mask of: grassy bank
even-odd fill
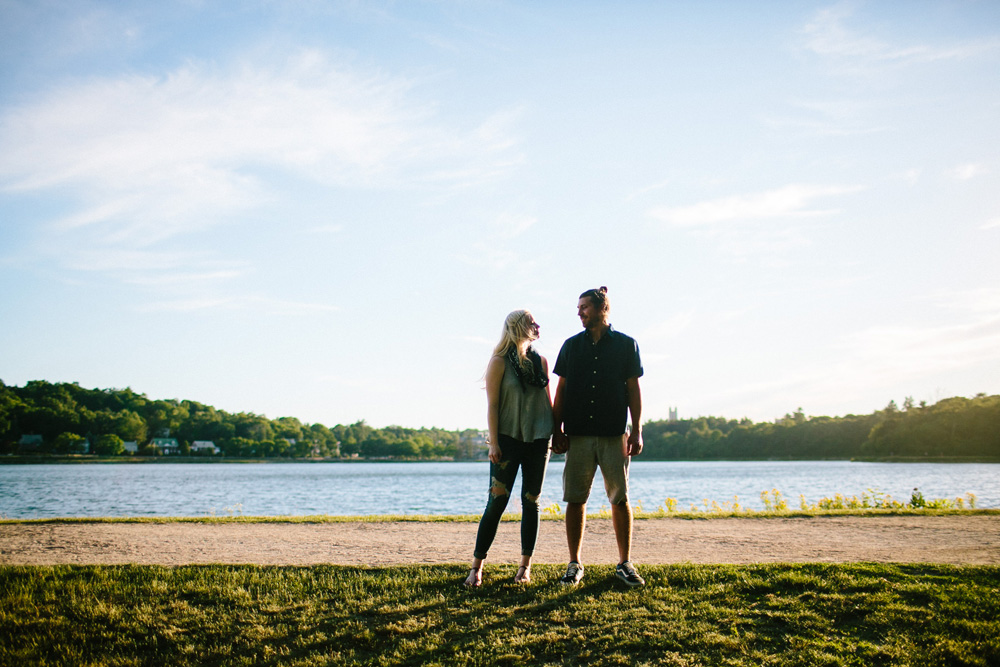
[[[645,510],[641,501],[634,502],[634,515],[637,520],[668,518],[687,519],[729,518],[920,515],[924,516],[1000,514],[1000,509],[976,509],[976,495],[969,493],[965,497],[925,499],[916,488],[910,502],[905,503],[894,499],[889,495],[871,489],[860,496],[839,494],[809,504],[800,496],[798,507],[791,506],[778,489],[759,493],[764,509],[753,509],[741,503],[738,498],[722,503],[706,499],[700,504],[691,504],[686,508],[679,507],[675,499],[669,498],[661,505],[652,510]],[[375,515],[353,516],[321,515],[277,516],[243,516],[241,505],[225,509],[226,514],[195,517],[103,517],[32,519],[9,519],[0,516],[0,525],[14,523],[112,523],[117,522],[140,523],[337,523],[434,522],[478,522],[481,515]],[[542,520],[564,520],[562,507],[554,503],[540,511]],[[587,515],[591,518],[611,518],[610,508],[606,505]],[[520,521],[520,513],[508,513],[503,516],[503,521]]]
[[[225,523],[377,523],[410,522],[441,523],[455,522],[472,523],[480,521],[480,515],[365,515],[361,516],[323,515],[255,516],[234,514],[223,516],[180,517],[80,517],[25,519],[12,519],[0,518],[0,524],[87,523],[149,523],[153,524],[184,523],[220,524]],[[698,520],[728,518],[759,518],[858,517],[889,516],[957,516],[1000,515],[1000,509],[912,508],[893,509],[877,508],[862,508],[858,509],[825,509],[753,511],[735,511],[723,509],[716,511],[637,511],[634,516],[637,521],[668,518],[683,520]],[[541,514],[542,521],[563,521],[565,516],[560,512],[549,511]],[[610,510],[605,508],[587,515],[591,519],[610,519]],[[520,521],[521,516],[518,512],[503,515],[502,521]]]
[[[1000,568],[869,564],[766,565],[744,566],[674,565],[642,568],[649,585],[629,591],[611,577],[611,567],[592,567],[579,587],[568,589],[554,583],[560,572],[555,566],[537,566],[534,584],[522,588],[506,582],[515,575],[513,566],[492,568],[483,588],[469,593],[457,585],[466,572],[460,565],[377,569],[346,567],[191,566],[174,568],[130,566],[0,567],[0,665],[334,665],[365,664],[524,665],[1000,665]]]

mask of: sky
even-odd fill
[[[1000,2],[977,0],[856,1],[566,2],[447,0],[419,1],[0,1],[0,381],[18,387],[31,380],[78,383],[85,388],[131,388],[154,399],[189,399],[224,409],[333,425],[363,419],[375,426],[485,428],[483,373],[507,312],[527,307],[542,326],[537,348],[553,365],[562,341],[581,330],[575,307],[581,291],[608,285],[613,327],[637,339],[644,364],[642,421],[712,415],[765,422],[801,408],[808,416],[866,414],[911,396],[917,402],[1000,390]]]

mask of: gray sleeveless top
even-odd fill
[[[505,358],[505,368],[500,387],[499,433],[523,442],[530,442],[540,439],[548,439],[552,434],[554,425],[552,411],[545,388],[533,386],[529,384],[522,385],[511,366],[510,360]]]

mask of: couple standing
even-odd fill
[[[577,311],[585,331],[564,341],[553,371],[559,378],[553,402],[550,398],[547,361],[530,346],[539,336],[539,326],[528,310],[513,311],[505,320],[503,334],[488,365],[485,378],[488,402],[489,454],[491,479],[488,503],[480,521],[472,566],[463,586],[476,588],[482,584],[482,565],[493,542],[519,467],[522,471],[521,563],[514,582],[529,583],[531,559],[539,530],[539,500],[552,437],[552,452],[566,454],[563,482],[569,563],[561,584],[577,585],[585,574],[580,555],[586,519],[586,504],[598,465],[602,469],[620,558],[615,575],[631,587],[645,584],[630,561],[632,513],[628,498],[628,471],[630,458],[643,450],[640,427],[641,397],[638,378],[644,374],[635,340],[613,329],[608,322],[609,306],[606,286],[581,293]],[[630,415],[631,430],[625,429]]]

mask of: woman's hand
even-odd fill
[[[499,464],[502,458],[502,453],[499,445],[489,441],[488,446],[489,448],[488,453],[488,457],[491,463],[495,464]]]

